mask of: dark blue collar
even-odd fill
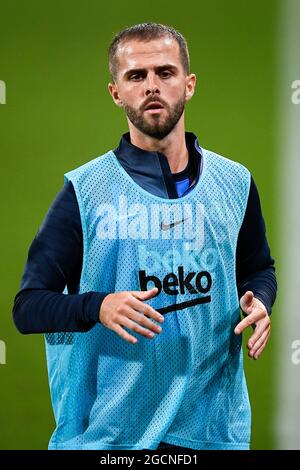
[[[191,132],[185,132],[186,143],[189,154],[189,159],[188,166],[181,172],[174,175],[171,173],[167,157],[163,154],[159,152],[153,152],[144,150],[132,144],[130,140],[130,132],[123,134],[118,147],[113,150],[120,163],[130,176],[145,190],[157,196],[164,198],[178,198],[175,182],[182,173],[182,175],[188,170],[194,175],[194,181],[193,185],[196,184],[201,173],[202,163],[202,151],[199,145],[198,140],[195,134]]]

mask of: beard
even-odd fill
[[[174,128],[182,115],[185,105],[185,99],[186,93],[172,106],[170,106],[158,99],[157,99],[164,107],[164,111],[166,115],[164,119],[160,114],[156,115],[150,115],[144,118],[144,106],[140,109],[137,110],[123,102],[124,109],[128,118],[134,126],[144,134],[153,138],[160,140],[167,136]],[[155,97],[153,97],[153,101],[156,101]]]

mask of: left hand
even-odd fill
[[[260,356],[266,345],[270,335],[271,324],[269,315],[263,303],[259,299],[255,298],[252,291],[248,291],[240,298],[240,307],[247,316],[236,326],[234,332],[238,334],[242,333],[245,329],[251,325],[255,328],[254,332],[248,341],[247,346],[249,350],[248,356],[256,359]]]

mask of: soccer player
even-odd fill
[[[154,449],[168,447],[198,449],[249,449],[251,414],[243,367],[242,332],[249,326],[254,330],[247,344],[249,356],[256,360],[265,348],[270,334],[270,315],[277,291],[274,262],[270,253],[258,192],[250,171],[243,165],[200,146],[196,134],[185,131],[184,116],[185,103],[194,95],[196,77],[190,70],[187,43],[183,36],[171,27],[154,23],[145,23],[126,28],[114,37],[109,49],[109,63],[111,78],[108,88],[115,104],[124,109],[129,127],[116,148],[66,173],[64,185],[53,203],[30,248],[20,289],[15,298],[13,313],[15,323],[20,333],[45,333],[50,390],[57,425],[49,444],[49,449]],[[240,307],[245,317],[240,319]]]

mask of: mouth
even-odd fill
[[[164,108],[160,102],[151,102],[146,106],[145,111],[151,114],[158,114],[162,112]]]

